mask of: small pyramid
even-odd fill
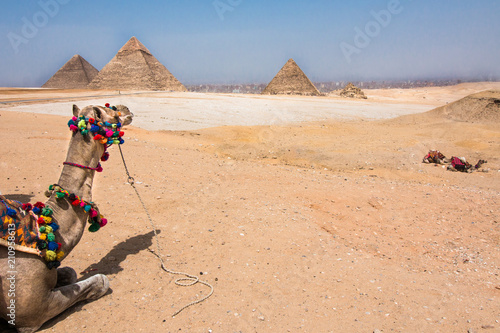
[[[340,92],[340,96],[344,97],[353,98],[363,99],[367,99],[367,97],[362,90],[350,82],[349,82],[347,86]]]
[[[267,94],[274,95],[278,94],[295,95],[320,96],[321,94],[318,90],[300,68],[293,59],[289,59],[288,61],[271,81],[261,94]]]
[[[61,67],[46,83],[42,85],[42,88],[50,88],[73,89],[85,89],[98,73],[98,70],[89,63],[82,57],[79,55],[75,55]]]
[[[88,88],[95,89],[118,89],[141,90],[180,91],[188,91],[168,70],[165,66],[161,64],[141,42],[136,37],[132,37],[117,53],[113,59],[107,64],[104,67],[88,86]]]

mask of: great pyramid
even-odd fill
[[[42,85],[42,88],[50,88],[73,89],[84,89],[94,78],[98,74],[98,70],[95,68],[82,57],[79,55],[75,55],[61,67],[46,83]]]
[[[141,90],[180,91],[187,91],[187,89],[167,70],[136,37],[132,37],[118,52],[112,60],[105,66],[88,86],[88,88],[95,89],[118,89]]]
[[[322,95],[300,68],[293,59],[289,59],[287,62],[262,92],[262,94],[267,94],[274,95],[278,94],[295,95],[317,96]]]

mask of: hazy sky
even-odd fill
[[[130,37],[135,36],[184,84],[212,83],[268,83],[289,58],[293,58],[312,81],[419,79],[445,77],[461,79],[482,78],[500,78],[500,1],[496,0],[374,0],[370,1],[322,0],[289,0],[285,1],[259,0],[110,0],[2,0],[0,15],[0,86],[40,86],[75,54],[79,54],[99,70],[109,61]]]

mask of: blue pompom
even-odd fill
[[[51,222],[53,223],[48,224],[48,226],[50,226],[53,230],[53,232],[57,231],[59,229],[59,225],[56,225],[58,224]]]
[[[7,215],[8,215],[12,217],[16,216],[17,215],[17,211],[9,207],[7,207]]]
[[[90,131],[94,133],[98,132],[100,128],[100,127],[96,125],[92,125]]]
[[[55,242],[49,242],[48,245],[48,250],[52,251],[56,251],[58,248],[58,244]]]
[[[41,211],[41,209],[37,207],[34,207],[32,210],[33,213],[37,215],[39,215]]]

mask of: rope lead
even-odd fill
[[[186,305],[174,313],[171,317],[174,317],[182,311],[187,308],[191,306],[202,302],[209,298],[213,294],[214,290],[213,286],[207,282],[199,280],[200,279],[196,276],[182,272],[178,272],[168,269],[165,265],[162,257],[160,245],[158,237],[154,223],[137,189],[134,184],[134,178],[130,176],[130,174],[126,164],[122,150],[120,145],[118,145],[126,173],[128,177],[127,183],[131,185],[135,192],[141,204],[145,211],[150,223],[153,230],[154,236],[156,240],[156,246],[157,250],[156,252],[150,249],[148,250],[156,256],[159,260],[161,264],[161,268],[166,272],[170,274],[178,275],[182,275],[186,277],[179,278],[175,280],[175,284],[179,286],[191,286],[200,283],[210,288],[210,293],[204,297],[198,300],[192,302]],[[183,282],[188,281],[190,282]]]

